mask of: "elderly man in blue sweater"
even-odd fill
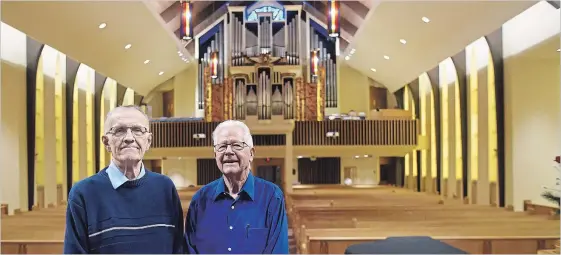
[[[188,211],[185,223],[186,236],[189,253],[198,254],[228,254],[232,253],[255,254],[287,254],[289,249],[288,238],[288,226],[283,193],[277,185],[252,175],[250,168],[254,155],[253,141],[249,129],[243,122],[228,120],[218,125],[212,136],[214,144],[214,152],[217,165],[223,176],[201,188],[193,197]]]
[[[94,175],[80,181],[73,186],[69,194],[68,200],[64,246],[64,253],[68,254],[99,253],[103,254],[122,253],[130,254],[141,253],[161,254],[184,253],[185,247],[183,212],[176,188],[168,177],[150,171],[144,168],[142,162],[143,155],[150,147],[152,135],[149,131],[149,119],[138,107],[121,106],[114,109],[107,115],[102,139],[103,145],[112,155],[111,164]]]

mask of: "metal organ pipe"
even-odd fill
[[[236,20],[237,26],[237,49],[238,61],[238,65],[243,65],[243,60],[242,55],[243,57],[242,49],[242,45],[243,37],[242,39],[243,34],[242,32],[243,26],[242,22],[238,20]]]

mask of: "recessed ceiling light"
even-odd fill
[[[159,75],[163,75],[164,73],[165,72],[161,71],[160,70]]]
[[[378,71],[374,68],[369,69],[374,72]]]
[[[430,21],[430,19],[426,17],[422,17],[422,21],[426,23],[429,23]]]
[[[559,47],[557,50],[557,52],[560,52],[561,50]]]
[[[390,57],[386,55],[385,54],[384,59],[389,60],[390,58]]]
[[[346,60],[348,61],[350,58],[349,56],[346,56],[345,59]]]
[[[150,61],[151,60],[146,60],[145,59],[144,64],[148,64]]]
[[[408,42],[404,39],[400,39],[400,41],[402,44],[406,44]]]
[[[350,54],[354,54],[356,51],[357,50],[353,48],[350,53]]]
[[[127,49],[131,48],[132,45],[131,44],[127,44],[125,47],[125,49]]]
[[[101,23],[99,26],[100,30],[101,29],[105,28],[107,24],[105,23]]]

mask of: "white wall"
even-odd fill
[[[27,207],[27,161],[26,105],[26,35],[15,29],[1,22],[0,35],[1,61],[0,112],[0,203],[6,203],[9,207],[9,213],[12,214],[15,209],[20,208],[25,212]]]
[[[560,144],[561,139],[560,82],[560,59],[559,54],[556,50],[559,46],[560,17],[559,12],[543,0],[521,15],[506,23],[503,27],[503,44],[505,59],[504,65],[505,87],[505,105],[506,181],[506,202],[513,205],[516,211],[522,210],[524,200],[529,199],[534,203],[551,206],[556,206],[540,197],[543,191],[542,186],[555,186],[555,178],[560,175],[552,167],[554,157],[561,154]]]
[[[171,178],[177,188],[186,187],[190,185],[197,185],[197,167],[196,158],[169,158],[162,161],[162,172]]]

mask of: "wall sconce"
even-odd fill
[[[215,79],[216,78],[218,77],[218,52],[215,51],[211,53],[211,59],[210,64],[211,72],[211,78]]]
[[[326,133],[326,137],[333,137],[331,138],[339,137],[339,132],[335,131],[336,132],[328,132]]]
[[[192,6],[191,2],[181,0],[180,3],[180,38],[184,40],[189,40],[193,39],[192,17]]]
[[[193,134],[193,138],[196,139],[202,139],[206,138],[206,135],[204,133],[201,133],[197,134]]]
[[[330,37],[335,37],[333,38],[339,37],[340,33],[340,4],[338,0],[329,0],[328,5],[328,33]]]

